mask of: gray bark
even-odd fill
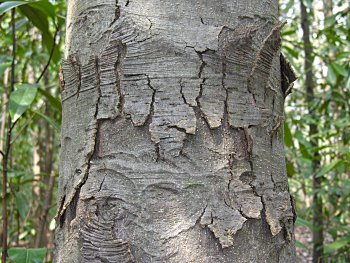
[[[295,262],[293,235],[294,210],[288,190],[283,143],[283,103],[294,77],[288,65],[280,54],[280,31],[282,24],[277,22],[278,2],[269,0],[174,1],[148,0],[107,1],[69,0],[68,7],[66,52],[61,71],[63,111],[61,165],[57,221],[55,262],[209,262]]]

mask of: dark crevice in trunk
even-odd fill
[[[122,90],[121,84],[121,80],[122,72],[121,72],[123,60],[126,54],[127,50],[127,48],[125,44],[124,44],[120,41],[118,41],[118,55],[117,60],[115,64],[115,68],[116,82],[116,90],[119,97],[118,107],[117,105],[117,107],[120,114],[123,114],[125,101],[124,94]]]

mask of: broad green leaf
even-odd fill
[[[299,217],[296,220],[295,225],[298,226],[305,226],[312,230],[313,229],[312,224],[312,223]]]
[[[52,4],[43,3],[46,1],[40,1],[30,5],[22,6],[20,7],[20,11],[31,21],[33,25],[39,29],[42,33],[42,38],[44,45],[46,48],[49,54],[51,53],[52,49],[54,46],[54,38],[49,30],[49,26],[48,17],[50,16],[50,12],[44,12],[42,11],[43,7],[37,8],[41,4],[46,5],[50,5]],[[54,50],[52,58],[53,62],[56,63],[58,62],[60,58],[60,54],[58,49],[57,46]]]
[[[64,25],[66,19],[65,16],[59,15],[55,16],[57,17],[57,22],[59,27],[63,25]]]
[[[339,75],[343,75],[341,76],[347,77],[348,75],[348,70],[347,72],[346,68],[339,64],[334,62],[334,63],[331,64],[331,66],[338,74]]]
[[[328,254],[336,251],[342,248],[348,244],[350,243],[350,238],[346,238],[346,239],[337,240],[332,243],[328,245],[325,245],[324,250],[324,252]]]
[[[31,3],[30,2],[30,6],[36,9],[40,10],[44,13],[46,14],[53,19],[55,19],[56,15],[55,14],[55,8],[50,2],[46,0],[41,0],[43,1],[39,1]]]
[[[45,248],[28,249],[24,248],[11,248],[8,250],[9,258],[15,263],[42,263],[48,250]]]
[[[327,75],[327,79],[329,83],[334,84],[336,83],[337,77],[335,72],[333,68],[334,67],[329,66],[328,69]]]
[[[294,147],[292,135],[287,122],[285,122],[284,125],[284,141],[286,146],[290,148],[293,147]]]
[[[12,122],[16,122],[21,116],[30,106],[34,100],[37,92],[37,89],[38,85],[36,84],[21,84],[17,86],[17,89],[10,94],[9,106],[9,110],[12,120]]]
[[[283,46],[284,50],[286,50],[285,54],[286,53],[290,55],[295,58],[298,58],[299,56],[299,52],[296,50],[288,46]]]
[[[29,3],[30,2],[22,1],[8,1],[10,2],[5,2],[1,3],[0,8],[0,15],[1,15],[6,12],[18,6],[24,5]]]
[[[25,31],[25,27],[28,22],[28,19],[27,18],[23,18],[18,21],[16,21],[16,30],[19,31],[20,31],[23,27]]]
[[[16,192],[15,197],[16,206],[22,219],[25,219],[27,215],[29,207],[28,198],[21,192]]]
[[[310,154],[307,148],[301,141],[299,141],[299,145],[301,154],[302,154],[303,158],[310,160],[314,159],[313,158]]]
[[[317,174],[316,177],[318,177],[322,176],[326,174],[332,170],[336,168],[342,163],[345,161],[342,160],[334,160],[334,161],[327,165],[323,167],[322,168]]]
[[[291,178],[295,173],[295,171],[293,163],[292,163],[288,161],[287,162],[286,166],[287,172],[288,179],[289,178]]]
[[[22,6],[19,8],[22,13],[31,21],[34,26],[38,28],[41,32],[45,33],[49,33],[49,29],[48,16],[40,10],[32,7],[33,6],[27,5],[23,6]]]
[[[56,98],[53,96],[48,92],[41,88],[39,88],[38,91],[40,93],[47,98],[48,101],[50,105],[57,109],[60,113],[62,110],[61,101],[57,98]]]
[[[32,112],[43,118],[59,133],[61,129],[60,125],[56,123],[53,119],[45,115],[44,114],[37,111],[34,111]]]
[[[60,58],[60,54],[58,49],[57,46],[54,47],[54,39],[51,33],[43,33],[42,35],[42,39],[45,46],[49,54],[51,53],[53,47],[55,48],[54,49],[52,57],[53,62],[55,63],[59,62]]]

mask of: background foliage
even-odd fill
[[[6,197],[7,201],[9,257],[13,262],[50,262],[52,258],[54,219],[56,209],[55,196],[58,173],[58,157],[61,110],[58,79],[59,63],[62,52],[64,33],[65,1],[42,1],[2,1],[0,9],[0,91],[2,95],[1,106],[1,131],[0,150],[5,154],[8,143],[7,131],[12,127],[10,141],[11,149],[8,160],[8,179]],[[285,141],[287,153],[287,169],[291,190],[296,199],[298,215],[297,227],[310,234],[316,226],[312,223],[313,213],[313,197],[316,193],[322,200],[323,231],[325,235],[323,257],[331,262],[349,262],[350,246],[350,177],[349,172],[350,152],[349,148],[350,132],[350,9],[348,1],[336,0],[303,0],[307,10],[311,31],[312,58],[314,82],[314,99],[311,104],[307,102],[307,96],[305,87],[304,50],[303,34],[301,26],[300,0],[280,0],[281,20],[288,20],[283,32],[283,52],[294,67],[298,78],[292,93],[286,101]],[[310,240],[297,240],[299,255],[311,255],[311,247]],[[14,58],[14,90],[11,89],[11,70]],[[320,178],[321,187],[315,188],[313,184],[313,177]],[[310,136],[311,125],[317,126],[316,132]],[[319,165],[315,168],[313,164],[316,160]],[[11,118],[11,123],[7,122],[9,113]],[[12,52],[15,39],[15,54]],[[11,18],[14,9],[15,20]],[[312,141],[318,142],[316,148]],[[0,169],[3,175],[3,164]],[[14,24],[15,31],[11,32]]]

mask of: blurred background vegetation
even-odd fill
[[[284,124],[287,168],[291,192],[295,198],[298,216],[296,227],[298,255],[300,262],[350,262],[350,121],[350,3],[343,0],[280,0],[280,20],[287,21],[282,34],[283,42],[282,52],[294,68],[298,79],[286,101],[285,126]],[[1,114],[0,119],[1,197],[2,209],[0,215],[2,223],[7,222],[7,228],[1,227],[0,245],[4,247],[5,235],[9,246],[8,255],[13,262],[52,262],[54,219],[56,204],[55,194],[57,186],[61,112],[59,81],[59,66],[63,51],[65,24],[65,1],[43,1],[1,1],[0,10],[0,72]]]

